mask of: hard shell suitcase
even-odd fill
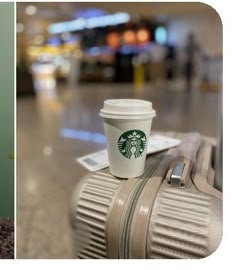
[[[80,258],[142,259],[183,258],[202,258],[208,256],[216,250],[221,240],[222,232],[222,192],[214,188],[214,171],[212,167],[213,151],[213,145],[207,141],[202,139],[199,134],[189,134],[184,137],[180,146],[161,153],[150,155],[147,159],[144,173],[140,178],[120,179],[115,177],[110,174],[108,169],[89,174],[80,181],[74,193],[71,211],[71,224],[75,257]]]

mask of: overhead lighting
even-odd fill
[[[26,5],[25,12],[26,14],[30,16],[35,15],[37,11],[37,7],[33,5],[28,5],[27,7]]]
[[[49,25],[48,30],[49,34],[57,34],[65,32],[76,31],[77,31],[85,29],[91,29],[99,27],[103,27],[107,26],[116,25],[128,22],[130,19],[130,17],[128,13],[119,12],[117,13],[111,14],[98,17],[88,18],[89,19],[80,18],[76,20],[58,23],[53,24]]]
[[[140,29],[137,33],[137,38],[138,42],[142,44],[143,43],[147,43],[150,39],[150,34],[148,30],[146,29]]]
[[[24,31],[24,24],[22,23],[17,23],[16,29],[18,34],[19,33],[20,33]]]
[[[134,31],[130,30],[126,30],[123,34],[123,40],[125,44],[131,45],[136,43],[136,35]]]
[[[166,43],[167,39],[167,31],[165,27],[163,26],[158,26],[156,29],[154,34],[156,43],[162,45]]]
[[[110,47],[115,49],[119,47],[120,43],[120,34],[117,32],[112,32],[108,34],[106,39],[107,41],[108,46],[110,46]]]

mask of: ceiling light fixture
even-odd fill
[[[94,17],[86,19],[80,18],[76,20],[58,23],[53,24],[49,25],[48,30],[49,34],[57,34],[65,32],[76,31],[87,29],[91,29],[99,27],[104,27],[114,25],[116,25],[128,22],[130,19],[130,15],[127,13],[122,12],[118,12],[118,13],[111,14],[98,17]]]
[[[26,5],[25,12],[26,14],[30,16],[35,15],[37,11],[37,7],[33,5],[28,5],[27,7]]]

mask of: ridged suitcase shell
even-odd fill
[[[151,259],[180,258],[188,259],[201,258],[208,256],[216,250],[221,240],[222,232],[222,193],[215,189],[212,185],[211,160],[207,155],[211,155],[212,146],[205,141],[198,152],[197,161],[193,171],[192,178],[185,189],[174,188],[168,184],[166,179],[161,177],[166,174],[166,165],[169,161],[165,153],[148,156],[144,174],[140,177],[126,180],[117,178],[111,175],[107,169],[85,176],[79,183],[73,197],[73,203],[71,213],[71,224],[74,247],[74,254],[76,258],[85,259],[123,258],[142,259],[147,258]],[[204,156],[204,163],[202,162]]]

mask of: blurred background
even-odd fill
[[[200,3],[75,3],[17,3],[17,186],[17,258],[72,258],[71,243],[68,218],[71,195],[76,184],[87,171],[77,163],[75,158],[106,148],[102,121],[98,115],[105,99],[114,98],[137,98],[151,101],[158,114],[153,122],[152,131],[199,132],[206,137],[218,138],[221,132],[222,100],[221,84],[222,78],[222,25],[219,15],[210,6]]]

